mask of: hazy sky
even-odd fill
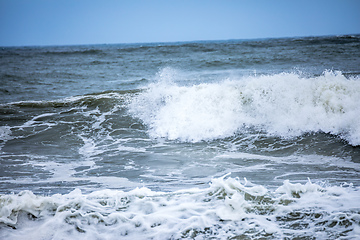
[[[206,0],[101,0],[0,0],[0,46],[39,45],[58,45],[81,44],[151,42],[241,39],[277,37],[306,36],[352,34],[360,33],[360,0]]]

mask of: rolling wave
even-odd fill
[[[328,71],[317,77],[305,77],[295,73],[283,73],[279,74],[243,77],[239,79],[229,79],[214,83],[205,83],[189,86],[182,86],[173,81],[171,74],[159,74],[164,77],[159,82],[150,84],[147,90],[134,97],[129,107],[129,111],[144,122],[149,128],[149,133],[152,137],[194,142],[224,138],[228,137],[240,132],[246,132],[250,130],[265,132],[270,135],[285,138],[289,138],[308,133],[322,132],[338,136],[355,146],[360,144],[360,123],[358,119],[360,112],[360,107],[357,102],[360,98],[360,81],[356,78],[345,77],[341,72]]]
[[[85,194],[78,189],[63,195],[44,196],[36,195],[29,191],[23,191],[18,194],[0,195],[1,210],[0,215],[0,237],[7,239],[16,239],[26,235],[28,239],[62,239],[67,238],[90,239],[111,239],[115,238],[128,239],[175,239],[186,238],[207,239],[211,238],[222,239],[232,238],[237,239],[260,238],[276,239],[291,238],[306,238],[335,239],[342,236],[349,238],[356,238],[360,233],[358,228],[359,216],[357,203],[359,199],[358,189],[348,185],[338,186],[323,186],[309,182],[302,184],[292,184],[288,180],[275,190],[271,190],[261,185],[252,184],[246,180],[242,181],[238,179],[224,176],[212,180],[209,187],[204,189],[193,188],[170,192],[156,192],[144,187],[131,190],[127,192],[108,189]],[[38,230],[34,232],[34,225]]]

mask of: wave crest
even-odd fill
[[[337,135],[353,145],[360,145],[360,124],[358,120],[360,113],[360,106],[356,103],[360,98],[360,81],[356,78],[347,78],[339,72],[326,71],[321,76],[305,78],[295,73],[284,73],[272,75],[253,76],[243,77],[239,79],[227,79],[223,81],[214,83],[205,83],[189,86],[182,86],[166,79],[149,85],[148,89],[133,99],[128,110],[136,117],[141,119],[149,128],[149,133],[151,137],[194,142],[228,137],[240,132],[248,131],[250,128],[259,131],[263,131],[271,135],[288,138],[301,135],[308,132],[323,132]]]

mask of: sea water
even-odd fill
[[[29,47],[8,47],[0,49],[0,239],[98,239],[360,239],[360,35],[295,38],[104,45]]]

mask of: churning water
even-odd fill
[[[174,43],[5,48],[0,50],[0,238],[15,239],[25,236],[29,239],[293,239],[360,239],[360,49],[360,36],[332,36],[324,37]]]

